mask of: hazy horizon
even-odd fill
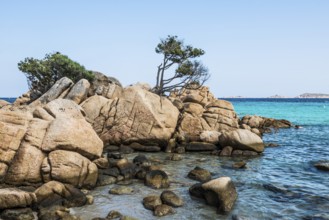
[[[0,26],[2,31],[0,57],[0,97],[17,97],[28,90],[25,76],[17,69],[17,63],[27,57],[41,59],[48,53],[59,51],[88,68],[117,78],[125,86],[139,81],[154,85],[157,66],[161,63],[161,56],[155,53],[154,49],[160,40],[168,35],[176,35],[187,43],[205,50],[206,54],[200,59],[212,75],[206,84],[217,97],[239,96],[248,97],[267,97],[277,95],[294,97],[304,93],[322,93],[329,94],[329,1],[322,0],[314,1],[301,0],[281,1],[242,0],[232,1],[177,1],[169,0],[160,4],[152,0],[134,1],[99,1],[91,3],[90,1],[65,1],[47,2],[38,0],[25,2],[13,0],[0,3]]]

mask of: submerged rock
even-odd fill
[[[163,205],[159,205],[155,207],[154,211],[154,215],[159,217],[168,215],[176,213],[175,211],[172,207],[165,204],[161,204]]]
[[[329,161],[320,161],[322,162],[317,162],[314,166],[318,169],[324,171],[329,171]]]
[[[155,207],[162,204],[162,200],[161,200],[160,196],[155,195],[151,195],[146,197],[143,199],[143,204],[146,209],[153,210],[155,209]]]
[[[109,193],[112,194],[121,195],[125,195],[132,194],[134,191],[134,189],[130,187],[122,186],[117,186],[119,187],[115,187],[111,189],[110,189]]]
[[[160,196],[163,203],[173,207],[180,207],[184,205],[183,199],[173,192],[168,190],[166,190],[162,192],[161,196]]]
[[[158,189],[161,188],[168,188],[169,186],[170,185],[168,176],[164,171],[160,170],[153,170],[148,172],[147,173],[145,179],[145,185],[154,188]]]
[[[106,219],[115,219],[123,217],[121,216],[123,215],[119,212],[115,210],[111,210],[113,211],[110,211],[106,217]]]
[[[211,174],[208,170],[201,168],[197,166],[198,167],[196,167],[188,173],[188,177],[194,180],[200,181],[201,182],[205,182],[210,180],[211,178]]]
[[[237,162],[232,165],[233,168],[242,169],[240,168],[245,168],[247,163],[243,161],[239,162]]]

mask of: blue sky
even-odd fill
[[[325,0],[224,0],[205,0],[201,1],[191,0],[171,0],[163,1],[151,0],[89,1],[85,0],[27,1],[10,0],[0,2],[0,97],[17,96],[28,90],[25,76],[17,69],[17,63],[26,57],[43,58],[46,53],[59,51],[74,60],[84,65],[87,69],[96,70],[119,79],[124,86],[140,81],[154,85],[156,68],[161,63],[161,56],[155,53],[154,49],[161,38],[171,35],[177,35],[188,44],[204,49],[207,53],[200,59],[208,67],[211,74],[210,80],[206,83],[217,97],[230,96],[265,97],[277,94],[289,96],[295,96],[305,92],[314,92],[329,93],[329,1]]]

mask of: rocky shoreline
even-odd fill
[[[27,92],[12,104],[0,100],[0,184],[0,216],[4,219],[34,219],[37,212],[38,219],[79,219],[69,214],[69,208],[91,204],[93,200],[89,193],[94,187],[110,185],[115,183],[121,185],[130,184],[133,179],[143,181],[145,185],[154,188],[167,190],[142,201],[145,207],[154,211],[154,215],[159,216],[175,213],[175,208],[184,204],[180,196],[169,190],[172,181],[159,165],[159,161],[152,161],[141,154],[130,161],[124,156],[135,151],[148,152],[166,152],[170,161],[181,160],[184,152],[207,152],[215,157],[253,157],[261,155],[265,146],[261,138],[263,134],[277,129],[294,127],[289,121],[271,119],[258,116],[246,116],[240,119],[235,112],[231,102],[216,99],[206,86],[196,90],[187,90],[174,92],[168,97],[161,97],[151,92],[147,84],[137,84],[123,88],[118,80],[95,72],[95,79],[91,84],[86,80],[81,80],[75,84],[69,78],[62,78],[47,92],[32,103]],[[238,196],[233,183],[228,176],[212,179],[207,171],[197,167],[187,174],[190,178],[201,181],[189,189],[192,196],[203,198],[207,204],[217,207],[218,212],[227,213],[231,210]],[[134,193],[129,187],[112,188],[110,193]],[[116,213],[110,213],[106,219],[111,219],[115,216],[122,219],[129,219]],[[245,164],[236,164],[236,168],[244,168]]]

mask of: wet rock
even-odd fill
[[[147,171],[143,169],[142,169],[138,171],[137,171],[135,175],[136,178],[140,180],[145,180],[146,175]]]
[[[188,177],[194,180],[200,181],[201,182],[205,182],[210,180],[211,179],[211,175],[209,171],[205,169],[201,168],[197,166],[198,167],[196,167],[188,173]]]
[[[118,161],[117,165],[118,169],[119,167],[120,173],[124,178],[125,179],[130,179],[134,177],[136,172],[136,165],[132,163],[125,160],[126,159],[120,159],[122,160]]]
[[[169,160],[176,161],[179,161],[183,159],[183,156],[179,154],[172,154],[166,158]]]
[[[115,210],[113,210],[109,212],[106,218],[107,219],[115,219],[123,217],[121,216],[123,215],[119,212]]]
[[[180,207],[184,205],[183,199],[173,192],[168,190],[166,190],[162,192],[160,197],[163,203],[173,207]]]
[[[232,157],[241,156],[242,156],[243,152],[242,150],[233,150],[233,151],[231,155]]]
[[[155,207],[154,211],[154,215],[159,217],[168,215],[176,213],[175,212],[175,210],[170,206],[163,204],[161,205],[159,205]]]
[[[185,152],[186,151],[184,146],[180,146],[176,148],[175,151],[176,153],[180,154],[184,154]]]
[[[177,139],[173,138],[169,140],[168,143],[168,144],[165,150],[166,153],[171,153],[173,152],[175,148],[177,143],[176,144],[176,140]]]
[[[128,146],[134,150],[138,151],[153,152],[157,152],[161,151],[161,148],[160,147],[155,145],[153,146],[147,146],[137,143],[133,143]]]
[[[198,198],[203,198],[203,196],[205,192],[205,191],[202,187],[202,183],[198,183],[193,185],[189,188],[189,193],[193,196],[197,197]]]
[[[324,171],[329,171],[329,161],[322,161],[317,163],[314,165],[317,169]]]
[[[146,167],[151,166],[151,163],[145,155],[140,154],[138,155],[133,159],[133,163],[137,165],[135,166],[142,167]]]
[[[228,146],[224,147],[221,151],[219,155],[222,156],[231,156],[233,149],[231,146]]]
[[[245,168],[247,163],[243,161],[239,162],[237,162],[232,165],[232,167],[238,169]]]
[[[119,151],[123,154],[130,154],[134,152],[134,151],[130,146],[122,145],[121,145],[119,150],[121,150]]]
[[[81,218],[79,218],[70,214],[68,209],[62,206],[50,206],[52,207],[42,208],[40,209],[38,213],[38,219],[41,220],[56,220],[60,219],[67,220],[77,220]]]
[[[201,142],[193,142],[189,143],[186,147],[186,150],[189,151],[212,151],[217,149],[217,146],[213,144],[209,143]]]
[[[257,156],[258,154],[259,153],[252,151],[247,150],[243,151],[242,155],[245,156]]]
[[[144,198],[143,199],[143,204],[146,209],[153,210],[156,208],[154,207],[161,205],[162,203],[160,196],[155,195],[151,195],[149,196],[148,196]]]
[[[33,193],[26,192],[15,188],[3,188],[5,189],[0,189],[0,210],[2,209],[6,209],[24,207],[30,206],[32,204],[37,201],[36,195]]]
[[[0,219],[7,220],[34,220],[34,218],[33,211],[29,208],[23,208],[19,209],[7,209],[2,212],[0,216]]]
[[[120,170],[116,167],[112,167],[114,168],[110,168],[100,171],[101,174],[110,176],[117,177],[120,175]]]
[[[90,205],[94,203],[94,197],[91,195],[86,195],[86,205]]]
[[[109,162],[107,158],[102,157],[102,158],[97,159],[93,161],[99,169],[105,169],[109,167]]]
[[[233,183],[229,177],[222,177],[218,178],[202,184],[202,188],[205,190],[204,197],[206,200],[207,204],[218,207],[218,212],[223,213],[229,212],[232,209],[235,202],[237,198],[237,193],[235,187]]]
[[[160,170],[154,170],[147,172],[145,179],[145,185],[156,189],[163,188],[168,188],[169,186],[170,185],[168,176],[164,171]]]
[[[281,146],[279,144],[275,143],[267,143],[266,142],[265,147],[276,147]]]
[[[122,185],[127,186],[128,185],[132,185],[133,181],[130,179],[128,180],[123,180],[116,183],[118,185]]]
[[[120,152],[111,152],[113,153],[109,153],[107,157],[110,159],[110,158],[113,159],[111,158],[116,159],[123,159],[123,157]]]
[[[119,219],[122,220],[137,220],[139,219],[129,216],[123,216]]]
[[[134,191],[134,189],[130,187],[122,186],[117,186],[119,187],[115,187],[111,189],[110,189],[109,193],[111,194],[120,195],[125,195],[132,194]]]
[[[118,179],[112,176],[103,175],[99,175],[98,178],[97,182],[97,186],[101,186],[110,185],[116,183],[117,180]]]
[[[115,145],[106,145],[108,146],[104,146],[104,152],[112,152],[119,151],[120,147]]]

